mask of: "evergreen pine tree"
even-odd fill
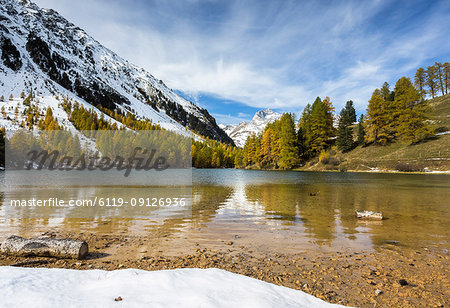
[[[305,130],[303,126],[299,125],[298,131],[297,134],[297,139],[298,155],[301,160],[307,160],[308,158],[308,149],[306,145],[306,137]]]
[[[299,121],[298,138],[299,150],[299,154],[304,160],[308,159],[311,155],[310,146],[311,148],[311,105],[307,104],[302,113],[302,115]]]
[[[317,97],[311,108],[310,123],[310,140],[308,140],[308,146],[312,154],[315,155],[323,151],[328,147],[329,139],[332,137],[334,129],[333,128],[333,117],[332,113],[334,109],[328,97],[323,101],[318,97]]]
[[[354,148],[353,134],[353,130],[351,126],[356,120],[356,113],[352,101],[348,101],[345,107],[341,110],[340,115],[336,143],[337,146],[340,151],[345,152],[350,150]]]

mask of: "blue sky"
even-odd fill
[[[181,1],[151,0],[34,0],[40,7],[56,9],[69,20],[83,28],[96,39],[126,59],[144,68],[186,97],[210,111],[219,123],[228,124],[250,119],[257,109],[271,108],[280,112],[294,112],[299,115],[307,103],[312,103],[315,97],[330,97],[338,112],[349,98],[354,101],[358,112],[364,112],[371,93],[386,80],[393,86],[400,76],[412,77],[418,67],[431,65],[436,61],[445,62],[450,60],[450,1],[403,1],[399,0],[351,1],[274,1],[191,0]]]

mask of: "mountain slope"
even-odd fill
[[[337,164],[324,164],[313,160],[300,169],[307,170],[338,170],[379,171],[405,171],[450,172],[450,94],[449,94],[429,100],[430,111],[428,115],[428,123],[435,134],[435,136],[417,144],[410,145],[397,141],[385,146],[372,145],[363,147],[359,146],[350,152],[339,154],[329,160],[333,162]]]
[[[7,97],[11,94],[17,98],[20,92],[38,91],[41,96],[66,95],[86,104],[135,114],[138,118],[149,119],[167,129],[186,134],[191,130],[200,135],[227,143],[234,143],[217,125],[214,118],[205,110],[182,98],[166,86],[162,81],[155,78],[149,73],[123,59],[88,35],[85,31],[75,26],[52,9],[41,9],[36,5],[27,0],[0,0],[0,94]]]
[[[281,114],[269,109],[257,111],[251,121],[248,123],[244,121],[236,125],[230,125],[222,126],[222,128],[233,140],[236,146],[243,148],[248,137],[254,134],[257,134],[263,131],[266,125],[273,122],[277,120],[281,117]]]

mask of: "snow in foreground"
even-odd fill
[[[0,306],[5,307],[338,307],[303,292],[275,285],[244,276],[217,269],[183,269],[156,271],[148,271],[131,269],[112,271],[92,270],[86,271],[62,269],[28,268],[0,267],[0,283],[1,297]],[[117,302],[113,300],[120,296],[124,300]]]

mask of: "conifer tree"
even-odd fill
[[[44,123],[45,127],[49,127],[52,122],[53,122],[53,113],[51,108],[49,106],[46,111],[46,113]]]
[[[347,102],[345,107],[341,110],[340,115],[336,143],[340,151],[345,152],[350,150],[354,148],[353,131],[351,126],[356,120],[356,114],[355,110],[353,106],[353,102],[351,100]]]
[[[434,66],[428,66],[428,67],[426,71],[426,84],[429,88],[429,91],[433,99],[435,97],[437,88],[436,77],[436,67]]]
[[[211,164],[213,168],[219,168],[220,166],[220,159],[217,152],[215,151],[214,151],[211,158]]]
[[[425,70],[421,67],[417,69],[414,80],[414,84],[421,97],[424,97],[425,93],[425,87],[426,77]]]
[[[298,137],[299,151],[299,155],[304,159],[308,159],[311,154],[310,148],[311,144],[311,105],[307,104],[302,113],[302,115],[299,121]]]
[[[391,125],[392,121],[391,113],[392,111],[391,104],[384,99],[380,90],[376,89],[373,93],[368,105],[364,127],[366,133],[365,138],[366,142],[370,143],[374,143],[384,145],[393,139],[394,135],[392,131]]]
[[[0,100],[0,102],[4,102],[4,97],[5,96],[1,95]]]
[[[256,152],[255,135],[252,135],[248,137],[244,146],[245,160],[245,161],[247,165],[251,165],[255,163],[256,161]]]
[[[297,166],[299,162],[297,146],[297,136],[295,130],[295,125],[293,115],[288,113],[284,113],[280,119],[280,148],[279,167],[286,170],[291,169],[296,166]]]
[[[450,90],[450,64],[449,62],[445,62],[443,65],[443,76],[444,82],[445,94],[448,94]]]
[[[272,129],[269,125],[265,130],[263,137],[261,141],[261,154],[262,162],[261,162],[263,167],[270,166],[272,166],[273,162],[272,151],[273,151],[272,146],[273,148],[272,140],[273,142],[273,133]]]
[[[6,128],[2,127],[0,129],[0,166],[5,166],[5,129]]]
[[[334,132],[333,122],[334,124],[334,119],[333,114],[334,110],[335,110],[329,97],[325,97],[324,101],[323,99],[323,103],[325,106],[325,116],[327,127],[327,132],[331,138]]]
[[[387,101],[393,101],[394,92],[391,92],[390,90],[390,86],[388,82],[384,82],[383,86],[380,89],[381,94],[384,100]]]
[[[445,94],[444,87],[445,89],[444,76],[443,67],[442,63],[438,62],[435,62],[436,78],[437,84],[437,88],[440,88],[442,95],[446,95]]]
[[[361,113],[358,124],[357,139],[357,144],[359,145],[363,145],[365,140],[365,133],[363,121],[364,121],[364,115],[362,114]]]
[[[348,100],[350,101],[347,101],[345,107],[341,110],[340,117],[346,125],[352,125],[355,121],[356,123],[356,112],[352,100]]]
[[[333,128],[333,117],[332,113],[334,109],[328,97],[326,97],[323,101],[318,97],[317,97],[311,108],[310,123],[310,139],[308,143],[308,146],[313,154],[317,154],[325,150],[328,146],[329,139],[332,137],[334,129]]]
[[[73,138],[68,151],[69,151],[69,155],[73,157],[79,157],[81,154],[81,144],[78,135],[75,135]]]
[[[431,132],[425,123],[427,106],[425,101],[421,98],[419,94],[412,84],[409,78],[403,77],[397,81],[395,88],[396,97],[394,102],[396,109],[394,113],[394,128],[397,136],[401,138],[401,139],[410,143],[416,143],[428,137]]]
[[[297,133],[297,139],[298,155],[301,160],[307,160],[308,158],[308,149],[306,145],[306,135],[304,127],[301,125],[300,124]]]
[[[235,155],[234,162],[234,167],[236,168],[240,168],[244,167],[244,159],[243,155],[241,151],[240,151]]]

